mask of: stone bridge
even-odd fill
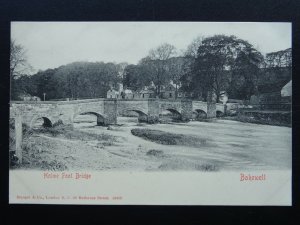
[[[213,117],[224,115],[226,110],[225,107],[225,105],[220,103],[209,103],[201,101],[192,101],[192,105],[193,113],[195,113],[197,115],[201,115],[207,118],[215,118]]]
[[[91,99],[87,100],[63,101],[48,101],[36,102],[30,101],[26,102],[22,101],[16,102],[11,102],[10,109],[10,118],[18,117],[22,117],[22,122],[31,127],[33,127],[37,120],[43,118],[45,126],[51,126],[60,120],[65,124],[72,124],[77,115],[91,114],[97,117],[97,124],[100,125],[116,124],[118,115],[126,111],[133,111],[139,114],[139,121],[144,122],[153,123],[158,122],[159,116],[163,111],[167,110],[180,117],[181,120],[187,120],[191,119],[194,113],[204,112],[207,117],[215,117],[218,110],[224,113],[224,108],[220,107],[216,104],[198,101],[184,100],[173,100],[151,99],[140,100],[140,99]]]

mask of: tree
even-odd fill
[[[190,57],[195,59],[197,57],[198,49],[202,43],[202,42],[204,39],[204,37],[203,36],[199,36],[194,39],[193,40],[188,46],[185,52],[184,51],[184,56],[186,57]]]
[[[124,75],[125,68],[128,66],[128,63],[124,62],[117,64],[116,65],[118,72],[118,74],[121,80],[123,79]]]
[[[266,54],[264,66],[264,68],[262,68],[263,74],[265,76],[261,76],[259,80],[259,84],[258,91],[261,92],[266,92],[264,91],[272,92],[280,90],[283,86],[284,85],[292,79],[292,50],[293,49],[289,48],[284,50],[273,52]]]
[[[112,63],[108,63],[98,62],[94,63],[86,62],[76,62],[59,67],[53,78],[59,82],[58,88],[61,98],[75,98],[73,99],[90,97],[93,98],[102,97],[106,96],[106,92],[112,87],[116,88],[118,83],[121,82],[116,64]]]
[[[185,74],[187,69],[186,67],[188,64],[189,59],[185,57],[173,57],[167,60],[167,64],[168,76],[170,80],[172,80],[175,85],[175,100],[178,96],[178,87],[180,86],[181,82],[181,77]]]
[[[10,45],[10,74],[11,78],[15,79],[27,73],[31,68],[27,61],[26,50],[25,52],[24,47],[18,44],[13,40],[11,40]]]
[[[129,65],[125,68],[124,72],[123,83],[124,87],[131,89],[135,91],[142,89],[145,86],[151,85],[150,84],[152,80],[152,74],[148,65],[146,64],[141,63],[137,65]]]
[[[148,69],[153,72],[152,73],[153,81],[156,86],[156,95],[160,97],[161,93],[161,86],[167,82],[168,80],[168,74],[167,67],[168,69],[167,60],[169,59],[174,56],[175,56],[176,52],[176,48],[172,45],[165,43],[156,48],[149,51],[149,56],[141,60],[141,64],[148,67]]]
[[[237,38],[237,42],[239,42],[239,47],[243,46],[240,50],[238,47],[232,68],[231,80],[228,92],[233,98],[246,99],[250,99],[251,95],[257,93],[258,85],[259,80],[262,73],[261,68],[264,62],[263,55],[250,44],[246,41]]]
[[[189,90],[198,96],[201,95],[206,95],[208,91],[215,93],[217,102],[219,100],[220,91],[231,91],[230,87],[235,84],[237,78],[243,85],[248,84],[255,85],[255,76],[257,76],[258,69],[263,59],[262,55],[247,42],[234,36],[216,35],[214,36],[203,39],[198,49],[197,56],[192,66],[192,73],[187,75],[191,78],[185,78],[186,84],[189,88]],[[253,91],[252,88],[249,92],[241,94],[241,98],[248,98]],[[251,69],[251,72],[246,70]],[[235,76],[231,75],[235,74]]]
[[[22,89],[17,86],[22,84],[24,84],[23,80],[18,82],[17,80],[23,76],[25,75],[32,69],[30,65],[29,65],[27,61],[26,52],[22,46],[18,44],[13,40],[11,40],[10,45],[10,71],[11,91],[11,99],[17,100],[20,94],[25,91],[23,85]]]
[[[267,69],[268,68],[281,67],[291,67],[292,65],[292,49],[290,48],[283,50],[266,54],[266,58],[265,60]]]

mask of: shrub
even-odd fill
[[[63,125],[63,121],[60,119],[52,125],[54,126],[52,127],[55,127]]]
[[[197,170],[204,171],[210,171],[208,172],[213,171],[217,171],[220,169],[216,166],[211,164],[204,164],[200,165],[197,165],[195,166]]]
[[[208,140],[197,137],[184,135],[182,134],[176,134],[157,130],[145,129],[138,128],[130,130],[132,131],[130,132],[134,135],[142,138],[148,140],[161,144],[168,145],[180,145],[195,146],[197,147],[202,146],[207,144],[206,141]]]
[[[149,150],[146,154],[148,156],[163,157],[164,155],[163,151],[162,150],[158,150],[153,149]]]

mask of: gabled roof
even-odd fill
[[[143,90],[138,93],[141,93],[142,94],[155,93],[153,90]]]
[[[290,80],[281,90],[281,96],[285,97],[286,96],[292,96],[292,80]]]

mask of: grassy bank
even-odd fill
[[[67,125],[59,124],[60,125],[55,125],[52,127],[42,127],[38,129],[35,129],[34,132],[36,134],[44,134],[49,135],[53,137],[59,137],[69,139],[85,141],[96,140],[101,142],[105,145],[108,146],[113,145],[117,142],[117,138],[115,136],[102,133],[103,134],[97,134],[85,132],[74,129],[71,125]]]
[[[156,130],[146,129],[137,128],[131,130],[131,133],[136,136],[140,137],[146,140],[153,141],[153,142],[165,145],[175,145],[192,146],[196,147],[207,146],[208,144],[207,139],[203,139],[198,137],[184,135],[182,134],[175,134],[173,133]]]
[[[67,166],[61,158],[51,152],[54,149],[61,149],[60,142],[55,141],[55,138],[70,140],[77,140],[85,142],[90,141],[98,141],[97,146],[100,146],[100,149],[106,146],[110,146],[115,145],[118,141],[116,137],[111,135],[105,134],[96,134],[90,133],[74,130],[72,126],[65,125],[61,123],[54,124],[54,127],[41,127],[37,129],[28,129],[30,128],[23,123],[23,132],[22,149],[23,161],[21,165],[15,154],[15,135],[14,124],[12,121],[10,124],[10,168],[38,169],[47,170],[68,170]]]

